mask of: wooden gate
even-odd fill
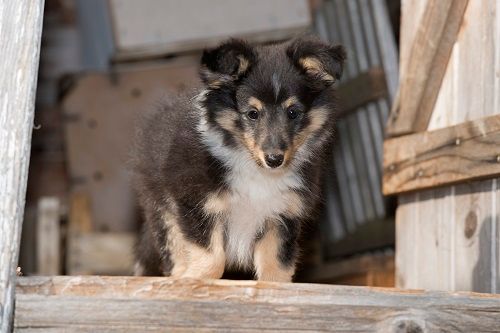
[[[420,288],[446,290],[466,290],[497,293],[500,289],[500,257],[499,234],[500,193],[500,112],[500,1],[441,0],[437,1],[404,0],[402,8],[401,47],[401,78],[399,100],[392,112],[387,131],[393,138],[386,140],[384,148],[384,194],[400,194],[397,212],[397,249],[396,254],[397,286],[404,288]]]

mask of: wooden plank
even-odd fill
[[[44,197],[39,200],[38,205],[37,232],[37,273],[41,275],[56,275],[61,274],[61,242],[60,221],[61,209],[59,199],[52,197]]]
[[[98,232],[94,231],[91,215],[90,201],[87,194],[82,193],[72,193],[71,202],[69,224],[67,238],[66,268],[69,275],[90,274],[123,275],[133,274],[133,251],[136,237],[135,233],[123,232]]]
[[[303,282],[324,283],[328,283],[348,285],[357,285],[383,287],[395,287],[394,278],[395,270],[394,259],[394,254],[373,253],[375,254],[367,254],[346,259],[322,263],[310,268],[306,267],[301,275],[297,276],[297,280]]]
[[[173,279],[167,278],[121,277],[117,278],[91,276],[87,277],[54,277],[20,278],[17,287],[15,326],[16,332],[45,332],[64,331],[93,332],[97,331],[118,332],[142,332],[146,330],[161,331],[243,331],[247,332],[276,331],[319,331],[342,332],[351,331],[400,332],[429,332],[440,331],[469,332],[488,331],[500,325],[500,295],[413,291],[390,289],[304,284],[286,284],[246,281]]]
[[[420,267],[418,257],[419,249],[413,245],[417,242],[416,235],[416,229],[420,222],[420,192],[398,195],[398,206],[396,212],[396,246],[395,250],[396,256],[395,260],[396,266],[396,287],[404,289],[415,289],[418,284],[418,279],[420,275],[418,271]]]
[[[452,197],[452,191],[448,188],[440,188],[426,191],[419,193],[418,200],[419,210],[418,223],[411,226],[409,237],[413,238],[413,242],[409,242],[408,246],[413,246],[418,245],[414,252],[414,262],[410,262],[409,265],[413,265],[417,275],[413,278],[414,286],[408,285],[405,288],[422,288],[432,290],[449,290],[452,285],[451,277],[452,271],[449,269],[451,264],[450,248],[450,228],[455,221],[450,214],[450,207],[448,204]]]
[[[500,114],[482,119],[468,122],[447,128],[390,139],[384,143],[384,174],[383,191],[386,195],[462,182],[487,177],[491,178],[500,175]]]
[[[137,2],[133,0],[109,0],[109,7],[111,12],[113,33],[116,46],[116,59],[122,60],[155,56],[167,53],[182,52],[194,50],[199,50],[204,47],[213,46],[229,36],[245,38],[255,42],[265,42],[276,40],[285,39],[305,30],[311,22],[308,4],[307,0],[262,0],[258,1],[234,0],[213,0],[209,2],[194,0],[185,0],[181,2],[173,0],[150,0]]]
[[[387,89],[384,71],[379,67],[373,67],[361,73],[355,77],[340,84],[337,90],[338,97],[340,102],[340,108],[336,115],[338,118],[342,117],[371,102],[375,102],[380,98],[387,97]]]
[[[117,70],[113,74],[89,73],[78,77],[73,88],[66,96],[63,102],[63,108],[66,120],[65,125],[66,147],[71,183],[71,191],[84,193],[88,195],[93,228],[97,231],[106,231],[129,232],[137,229],[136,199],[131,187],[130,171],[128,165],[136,123],[144,113],[160,106],[172,95],[184,92],[192,85],[198,82],[198,57],[182,57],[175,60]]]
[[[495,183],[498,189],[498,179],[474,181],[437,190],[429,190],[429,194],[424,198],[422,192],[415,192],[401,195],[396,218],[397,231],[396,254],[397,286],[407,288],[427,288],[451,290],[464,290],[498,292],[500,283],[498,276],[500,263],[498,229],[498,211],[500,211],[500,196],[498,192],[494,193]],[[463,27],[453,48],[452,52],[428,129],[433,130],[448,127],[499,113],[499,88],[500,76],[496,75],[500,69],[499,35],[500,19],[498,12],[500,0],[493,1],[470,1],[465,14]],[[402,68],[408,68],[404,64],[410,56],[412,40],[419,20],[428,1],[419,0],[403,0],[402,5],[401,48],[401,60]],[[466,225],[475,225],[472,221],[478,221],[474,232],[468,231],[470,238],[465,237]],[[431,265],[438,265],[440,269],[430,269]],[[446,200],[442,200],[443,192],[446,193]],[[439,260],[429,259],[439,257]]]
[[[495,228],[497,224],[496,204],[495,200],[496,196],[495,179],[455,186],[455,225],[451,232],[449,238],[453,237],[453,256],[451,264],[456,273],[453,282],[456,290],[470,290],[480,292],[496,292],[497,279],[494,274],[497,268],[498,261],[495,257],[497,242]],[[460,274],[460,272],[468,272],[468,274]]]
[[[410,57],[403,72],[400,87],[400,96],[399,108],[391,112],[387,127],[387,135],[392,136],[397,136],[427,129],[447,66],[451,51],[456,40],[469,0],[442,0],[440,1],[428,1],[411,48]]]
[[[17,1],[2,1],[0,8],[0,81],[0,332],[6,332],[10,329],[14,303],[14,283],[18,258],[27,181],[31,134],[34,116],[34,105],[43,17],[44,0],[21,0]]]
[[[330,259],[337,258],[356,253],[378,249],[390,246],[394,244],[395,237],[394,222],[392,219],[385,219],[381,220],[374,220],[357,227],[356,230],[351,232],[341,239],[330,243],[324,250],[324,256]]]
[[[126,275],[131,275],[133,271],[134,255],[133,251],[136,240],[136,235],[132,233],[96,233],[78,234],[72,236],[71,242],[71,246],[68,250],[68,256],[71,258],[67,265],[68,274],[74,275],[87,274]]]
[[[89,233],[93,230],[93,226],[91,214],[90,201],[87,194],[82,192],[76,192],[71,194],[70,202],[69,223],[68,233]]]

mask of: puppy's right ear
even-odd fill
[[[233,83],[246,75],[255,62],[257,57],[253,47],[243,40],[232,39],[215,48],[204,51],[201,61],[200,76],[204,83],[212,87],[216,88],[226,83]]]

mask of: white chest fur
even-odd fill
[[[202,117],[198,128],[206,145],[214,156],[223,162],[230,170],[225,180],[230,188],[230,195],[224,208],[226,239],[226,256],[228,264],[246,267],[251,263],[255,239],[265,226],[266,221],[280,222],[279,215],[289,207],[290,193],[295,189],[303,188],[303,182],[299,175],[292,170],[279,172],[274,172],[262,168],[256,165],[245,148],[232,149],[225,146],[221,136],[218,132],[210,129],[206,121]]]
[[[299,176],[291,171],[283,173],[275,173],[259,168],[252,160],[247,163],[236,163],[232,165],[232,170],[227,179],[231,190],[229,200],[229,204],[226,224],[226,255],[229,263],[243,266],[247,266],[251,262],[255,238],[263,229],[266,221],[280,223],[279,215],[287,210],[290,203],[288,194],[293,190],[302,186],[302,182]]]

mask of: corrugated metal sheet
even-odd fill
[[[387,214],[387,203],[381,192],[381,173],[383,142],[383,131],[388,115],[391,102],[396,92],[398,81],[398,58],[396,45],[391,27],[385,0],[327,0],[315,15],[315,29],[322,39],[342,44],[347,48],[348,58],[343,80],[348,80],[373,67],[381,67],[385,71],[388,96],[366,105],[338,120],[333,165],[334,172],[328,181],[326,220],[326,242],[334,242],[340,240],[363,224],[384,219]]]

